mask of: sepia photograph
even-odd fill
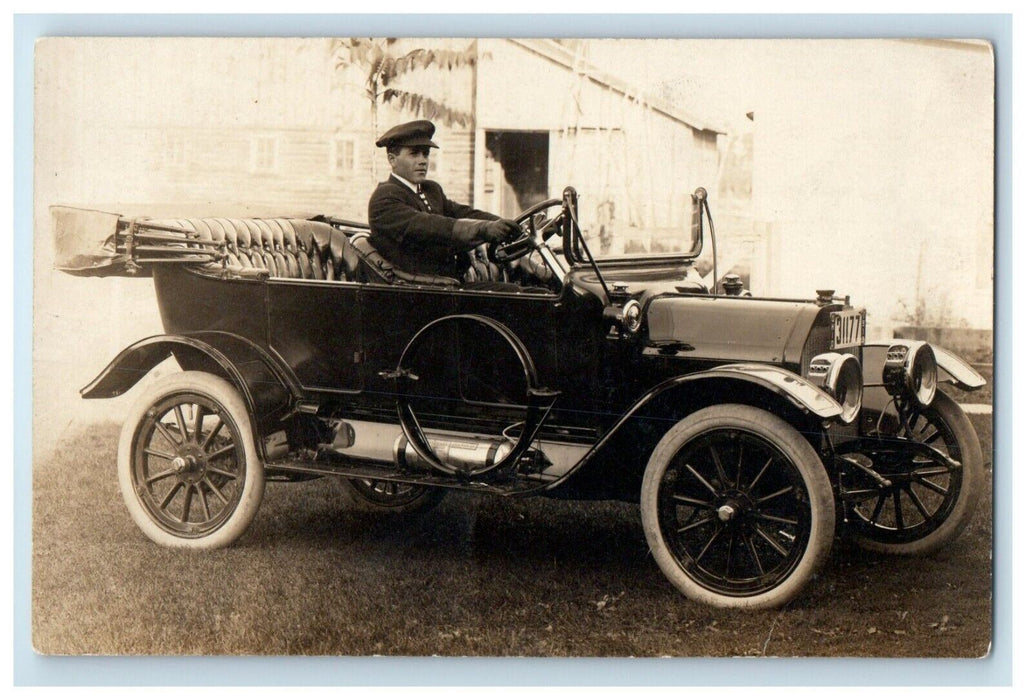
[[[40,38],[34,52],[31,639],[39,655],[666,658],[771,657],[986,658],[993,638],[995,47],[985,39],[694,39],[464,38]]]

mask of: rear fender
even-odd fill
[[[83,398],[89,399],[117,397],[129,390],[152,369],[173,355],[183,370],[206,371],[225,378],[240,391],[259,435],[264,434],[289,411],[295,391],[285,371],[263,350],[246,339],[228,333],[212,331],[185,335],[165,335],[149,337],[131,345],[118,354],[96,378],[80,391]]]

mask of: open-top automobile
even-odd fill
[[[199,549],[227,546],[240,538],[256,515],[266,482],[338,477],[357,505],[387,513],[426,511],[451,488],[510,497],[617,499],[639,503],[646,542],[662,572],[685,596],[711,605],[744,608],[780,606],[796,597],[825,561],[837,532],[881,553],[927,554],[953,541],[973,514],[985,474],[977,435],[959,405],[939,389],[943,383],[974,391],[986,381],[957,355],[921,341],[867,339],[866,312],[830,289],[803,300],[751,297],[735,277],[705,280],[695,267],[712,221],[704,189],[696,190],[683,252],[596,260],[578,223],[578,194],[568,187],[560,198],[544,201],[520,214],[521,235],[473,255],[468,278],[509,281],[504,292],[463,287],[466,280],[412,275],[391,265],[370,244],[368,226],[331,217],[149,219],[54,207],[59,269],[78,275],[151,275],[165,332],[126,347],[81,393],[88,400],[122,395],[171,355],[182,370],[149,383],[131,408],[118,445],[118,475],[125,504],[142,533],[161,545]]]

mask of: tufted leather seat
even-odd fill
[[[348,281],[387,284],[407,284],[458,287],[462,284],[457,278],[409,273],[392,265],[369,243],[369,233],[353,222],[334,221],[347,225],[352,236],[326,221],[279,218],[208,218],[153,219],[148,222],[196,232],[202,240],[226,243],[227,267],[232,270],[260,270],[268,272],[270,277]],[[497,266],[488,260],[486,245],[469,252],[471,264],[464,278],[465,282],[497,281],[504,278]],[[221,268],[221,262],[209,264]]]
[[[389,284],[410,284],[455,287],[474,282],[496,282],[505,279],[499,267],[488,259],[487,245],[483,244],[469,251],[470,265],[465,274],[462,281],[449,277],[425,274],[412,273],[399,269],[382,256],[372,245],[367,232],[358,232],[349,239],[349,243],[362,261],[358,275],[358,281]]]
[[[355,249],[349,245],[347,235],[329,224],[315,221],[279,218],[267,219],[190,218],[186,219],[153,220],[153,222],[177,227],[196,232],[202,239],[227,243],[227,266],[231,269],[259,269],[268,271],[271,277],[356,281],[359,272],[360,258]]]
[[[369,235],[363,232],[354,234],[348,242],[362,262],[358,277],[358,281],[389,284],[414,284],[457,287],[461,284],[454,278],[433,275],[409,273],[396,267],[380,254],[369,241]]]

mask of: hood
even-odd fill
[[[729,296],[667,295],[652,299],[646,310],[648,345],[680,357],[704,360],[754,362],[798,365],[811,328],[818,314],[829,307],[821,307],[812,301],[771,299]]]

